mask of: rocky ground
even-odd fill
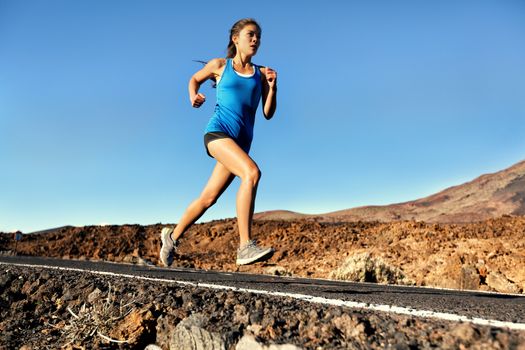
[[[340,278],[359,281],[382,282],[463,289],[521,293],[525,290],[525,268],[516,268],[525,266],[525,216],[505,217],[468,224],[431,224],[413,221],[404,221],[387,223],[369,222],[324,223],[305,220],[291,221],[254,221],[253,235],[261,245],[274,247],[276,252],[270,261],[240,268],[235,265],[236,249],[239,243],[235,219],[229,219],[194,225],[184,236],[175,262],[176,266],[218,270],[257,273],[287,274],[296,276],[326,278]],[[62,258],[104,260],[120,262],[138,262],[158,264],[158,253],[160,245],[159,233],[164,224],[147,226],[134,225],[70,227],[43,234],[24,235],[17,248],[18,252],[25,255],[40,255]],[[0,235],[0,251],[15,251],[15,245],[11,234]]]
[[[163,349],[191,349],[191,344],[201,344],[204,348],[247,349],[407,349],[525,349],[525,333],[472,325],[423,319],[419,318],[319,305],[290,299],[233,292],[219,292],[205,289],[142,281],[131,281],[121,278],[39,268],[13,267],[0,264],[0,349],[142,349],[155,343]]]
[[[292,349],[387,348],[398,349],[457,348],[494,349],[525,349],[525,334],[492,328],[316,305],[289,299],[150,283],[79,273],[15,267],[0,265],[0,349],[44,349],[48,348],[83,349],[143,348],[149,344],[159,344],[164,349],[187,348],[188,342],[203,341],[230,349],[275,349]],[[386,223],[372,222],[325,223],[306,220],[286,221],[255,221],[253,235],[262,246],[274,246],[276,252],[270,261],[240,268],[234,264],[238,237],[235,219],[215,221],[192,226],[182,241],[175,265],[205,269],[355,280],[519,293],[525,290],[525,216],[506,216],[477,223],[453,225],[405,221]],[[40,234],[24,235],[16,247],[19,254],[135,263],[158,264],[159,232],[164,225],[147,225],[68,227]],[[12,234],[0,234],[0,251],[8,254],[16,251]]]

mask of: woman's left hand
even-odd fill
[[[276,86],[277,76],[277,72],[269,67],[266,67],[266,71],[265,76],[266,76],[266,80],[270,89],[273,90]]]

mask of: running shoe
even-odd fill
[[[174,255],[177,249],[178,243],[177,241],[172,239],[171,235],[174,230],[172,227],[164,227],[161,232],[161,239],[162,245],[160,251],[160,259],[164,266],[171,266],[174,260]]]
[[[274,251],[273,248],[265,248],[257,246],[255,240],[251,240],[243,247],[238,249],[237,253],[237,257],[236,264],[239,265],[245,265],[269,259],[273,255]]]

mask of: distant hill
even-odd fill
[[[269,211],[257,213],[254,214],[254,219],[265,220],[293,220],[297,219],[308,218],[312,215],[298,213],[296,212],[285,210],[272,210],[274,211]]]
[[[504,170],[491,174],[486,174],[464,184],[448,188],[431,196],[407,202],[380,206],[365,206],[317,215],[307,215],[283,210],[258,213],[253,217],[257,219],[282,219],[289,220],[303,218],[322,221],[372,221],[376,220],[385,222],[399,220],[414,220],[430,222],[443,222],[458,223],[473,222],[508,215],[525,215],[525,160]]]
[[[28,233],[31,234],[44,234],[61,231],[62,230],[67,230],[73,228],[73,226],[69,225],[65,225],[67,226],[64,226],[53,228],[42,230]]]

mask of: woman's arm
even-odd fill
[[[202,69],[197,72],[190,78],[188,88],[190,101],[193,107],[198,108],[205,102],[206,98],[203,94],[198,92],[200,87],[202,83],[209,79],[219,76],[221,68],[224,66],[225,62],[224,58],[216,58],[209,61]]]
[[[277,72],[272,69],[268,67],[261,67],[262,79],[262,89],[263,111],[264,117],[268,120],[272,118],[276,110],[277,104],[277,98],[276,100],[277,92]]]

